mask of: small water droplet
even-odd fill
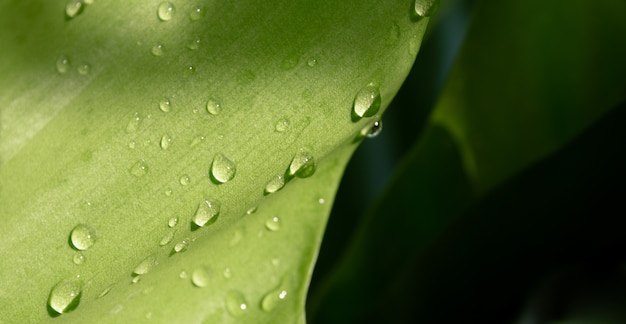
[[[246,212],[247,215],[250,215],[256,212],[257,210],[257,206],[256,206],[249,208]]]
[[[205,136],[198,136],[194,138],[190,144],[190,147],[194,147],[203,142],[206,138]]]
[[[73,229],[70,234],[70,241],[72,245],[75,249],[83,251],[88,249],[95,244],[96,238],[95,231],[90,227],[84,224],[77,224]]]
[[[56,67],[57,71],[61,74],[64,74],[68,72],[70,68],[70,61],[68,57],[64,55],[63,55],[59,57],[56,62]]]
[[[222,184],[227,182],[233,179],[236,173],[236,166],[234,162],[222,154],[218,152],[215,156],[211,166],[210,175],[212,181],[217,184]]]
[[[136,145],[136,142],[133,140],[132,140],[128,143],[128,147],[131,149],[135,149]]]
[[[190,42],[187,46],[190,50],[197,50],[199,48],[201,41],[199,38],[196,38]]]
[[[281,63],[281,68],[284,70],[290,70],[294,68],[298,65],[299,61],[299,55],[295,54],[291,54],[284,58],[282,62]]]
[[[281,225],[280,218],[276,216],[274,216],[266,221],[265,223],[265,227],[270,231],[277,231],[280,229]]]
[[[439,0],[416,0],[415,3],[414,7],[415,11],[415,14],[420,17],[429,17],[434,14],[437,10],[439,6]]]
[[[178,223],[178,217],[173,217],[168,220],[168,226],[171,228],[175,227]]]
[[[141,280],[141,276],[136,276],[131,280],[131,284],[135,284],[139,282]]]
[[[88,75],[91,70],[91,65],[87,63],[83,63],[85,64],[80,65],[77,70],[78,70],[78,73],[82,75]]]
[[[79,265],[83,263],[84,261],[84,255],[80,252],[76,252],[73,257],[73,263],[77,265]]]
[[[220,101],[217,100],[213,98],[211,98],[207,101],[206,108],[207,112],[213,115],[216,115],[220,113],[222,108],[221,105]]]
[[[196,67],[192,65],[188,65],[186,69],[189,73],[195,73],[196,71]]]
[[[201,227],[205,225],[210,222],[214,222],[219,214],[220,210],[220,203],[213,201],[205,200],[204,202],[200,203],[193,217],[193,221],[197,226]]]
[[[248,306],[244,296],[241,292],[234,290],[230,290],[227,294],[225,302],[227,311],[234,317],[240,317],[245,314]]]
[[[188,175],[185,174],[180,177],[179,182],[181,185],[186,186],[190,183],[190,179]]]
[[[187,272],[183,270],[183,272],[182,270],[179,274],[179,278],[181,279],[185,279],[188,278],[188,274]]]
[[[71,19],[75,17],[80,14],[83,10],[84,6],[83,5],[83,1],[81,0],[71,0],[67,2],[65,9],[65,13],[67,18]]]
[[[363,117],[370,117],[374,115],[379,111],[381,100],[379,88],[372,83],[371,83],[359,90],[355,97],[353,107],[353,116],[352,114],[353,121],[357,121]]]
[[[164,112],[170,112],[171,110],[171,103],[169,99],[165,98],[159,101],[159,109]]]
[[[72,279],[70,280],[62,281],[58,283],[51,289],[48,301],[48,306],[53,310],[59,314],[63,314],[74,310],[78,306],[82,292],[82,282]]]
[[[318,63],[317,59],[313,58],[307,61],[307,65],[310,67],[313,67],[317,65]]]
[[[323,198],[319,198],[318,201],[319,204],[324,204],[325,203],[325,199]]]
[[[112,289],[114,286],[114,284],[113,284],[109,286],[102,290],[102,291],[97,297],[98,299],[103,297],[107,295]]]
[[[154,45],[151,50],[151,53],[156,56],[161,56],[164,54],[165,50],[164,46],[162,44],[158,43]]]
[[[191,21],[196,21],[202,18],[206,15],[206,11],[204,7],[200,6],[197,6],[193,8],[189,16]]]
[[[210,275],[207,269],[206,269],[202,267],[195,269],[192,273],[191,278],[192,284],[196,286],[201,288],[206,286],[209,282],[210,278]]]
[[[169,232],[162,237],[159,243],[160,246],[164,246],[170,243],[173,239],[175,233],[173,230]]]
[[[284,187],[285,183],[285,179],[282,175],[278,175],[273,178],[266,184],[264,193],[267,195],[267,194],[271,194],[276,192],[280,190]]]
[[[316,169],[316,165],[315,160],[313,156],[307,149],[301,148],[298,152],[294,157],[289,167],[289,176],[296,176],[302,178],[311,177],[309,176],[313,175]]]
[[[146,258],[142,261],[134,268],[133,273],[133,274],[137,275],[141,275],[146,274],[155,266],[157,265],[156,255],[151,255]]]
[[[147,173],[148,169],[146,165],[143,160],[140,160],[135,163],[129,168],[129,171],[133,176],[138,177],[142,177]]]
[[[135,112],[132,118],[127,125],[126,129],[128,133],[132,133],[136,131],[138,128],[141,121],[141,118],[137,112]]]
[[[376,121],[372,123],[372,124],[365,127],[361,130],[361,136],[369,138],[374,138],[376,137],[382,132],[383,126],[382,120],[376,120]]]
[[[175,245],[174,248],[175,253],[178,253],[186,251],[189,245],[189,239],[185,239]]]
[[[287,295],[287,291],[283,289],[277,289],[279,290],[272,291],[266,294],[263,298],[261,302],[261,307],[264,311],[269,312],[273,310],[285,299]]]
[[[160,142],[160,147],[164,150],[168,149],[168,148],[170,145],[172,140],[171,135],[170,137],[167,133],[163,135]]]
[[[175,12],[176,11],[174,5],[170,2],[161,2],[158,7],[157,10],[157,14],[158,18],[162,21],[168,21],[172,19]]]
[[[170,196],[173,194],[173,190],[171,189],[166,189],[164,193],[165,193],[165,195],[169,197]]]
[[[282,132],[286,131],[289,126],[289,120],[285,118],[280,118],[282,119],[278,120],[275,126],[275,131],[278,132]]]
[[[232,277],[232,271],[230,267],[228,267],[224,269],[223,274],[224,278],[229,279]]]

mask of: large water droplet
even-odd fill
[[[197,6],[193,8],[189,16],[191,21],[196,21],[202,18],[206,15],[206,11],[204,7],[200,6]]]
[[[439,6],[439,0],[416,0],[415,3],[414,7],[415,11],[415,14],[420,17],[429,17],[434,14],[437,10]]]
[[[216,115],[220,113],[222,108],[221,105],[220,101],[217,100],[213,98],[211,98],[207,101],[206,108],[207,112],[208,112],[213,115]]]
[[[164,46],[162,44],[158,43],[153,46],[151,50],[151,53],[156,56],[161,56],[164,54],[165,50]]]
[[[276,192],[280,190],[284,187],[285,183],[285,179],[282,175],[278,175],[273,178],[266,184],[264,193],[267,195],[267,194],[271,194]]]
[[[135,267],[133,271],[133,274],[138,275],[142,275],[148,273],[153,267],[157,265],[156,257],[155,255],[151,255],[146,258]]]
[[[282,132],[286,131],[289,126],[289,120],[285,118],[280,118],[282,119],[278,120],[275,126],[276,133],[277,132]]]
[[[73,257],[73,263],[77,265],[79,265],[83,263],[84,261],[84,255],[80,252],[76,252]]]
[[[135,163],[129,168],[129,172],[134,176],[136,177],[140,177],[144,176],[147,172],[148,171],[148,167],[146,165],[143,160],[140,160]]]
[[[227,182],[233,179],[236,173],[236,166],[234,162],[222,154],[216,154],[212,163],[210,172],[210,176],[213,182],[217,184],[222,184]]]
[[[381,100],[379,88],[372,83],[370,83],[359,91],[355,97],[353,107],[353,112],[352,117],[353,121],[357,121],[363,117],[369,117],[375,115],[379,111]]]
[[[261,307],[264,311],[269,312],[273,310],[285,299],[287,295],[287,291],[283,289],[277,289],[279,290],[272,291],[266,294],[263,298],[261,302]]]
[[[265,227],[270,231],[277,231],[280,229],[281,225],[280,218],[276,216],[272,217],[265,222]]]
[[[70,241],[73,247],[78,250],[86,250],[95,244],[96,238],[95,231],[90,227],[84,224],[77,224],[73,229],[70,234]]]
[[[72,279],[72,280],[61,281],[52,288],[48,300],[48,306],[58,314],[63,314],[74,310],[78,306],[82,292],[82,284],[80,281]]]
[[[64,74],[68,72],[70,68],[70,61],[68,57],[64,55],[63,55],[59,57],[56,62],[56,67],[57,71],[61,74]]]
[[[157,14],[158,18],[162,21],[168,21],[172,19],[174,14],[175,14],[175,9],[174,5],[170,2],[161,2],[158,7],[157,10]]]
[[[213,201],[205,200],[204,202],[200,203],[193,218],[193,222],[198,226],[201,227],[210,222],[214,222],[220,211],[220,203]]]
[[[241,292],[234,290],[230,290],[227,294],[225,302],[227,311],[234,317],[240,317],[245,314],[248,307],[244,296]]]
[[[160,147],[164,150],[168,149],[172,140],[171,135],[170,137],[167,133],[163,135],[160,142]]]
[[[75,17],[81,13],[83,11],[84,5],[82,0],[71,0],[67,2],[65,9],[65,13],[67,18],[71,19]]]
[[[316,167],[315,160],[312,154],[306,149],[302,148],[298,152],[293,158],[288,171],[290,176],[297,176],[303,178],[310,177],[315,171]]]
[[[210,275],[207,269],[206,269],[202,267],[195,269],[192,273],[191,278],[192,284],[196,286],[197,287],[204,287],[208,284],[210,279]]]

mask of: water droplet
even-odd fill
[[[213,98],[211,98],[207,101],[206,108],[207,112],[213,115],[215,115],[219,114],[222,108],[221,105],[220,101],[217,100]]]
[[[136,145],[136,142],[133,140],[132,140],[128,143],[128,147],[131,149],[135,149]]]
[[[204,202],[200,203],[193,218],[193,222],[198,226],[201,227],[210,222],[214,222],[220,211],[220,204],[217,202],[206,200]]]
[[[161,100],[160,99],[159,106],[160,110],[164,112],[170,112],[171,110],[171,103],[169,99],[165,98]]]
[[[268,230],[273,231],[277,231],[280,229],[281,225],[281,223],[279,217],[275,216],[269,219],[265,222],[265,226]]]
[[[376,120],[375,122],[370,125],[367,126],[361,130],[361,136],[369,138],[374,138],[376,137],[382,132],[383,126],[382,120]]]
[[[192,147],[196,146],[204,141],[207,138],[204,136],[198,136],[194,138],[190,144],[190,147]]]
[[[353,121],[357,121],[363,117],[369,117],[375,115],[378,111],[380,107],[381,101],[380,93],[379,88],[372,83],[359,90],[355,97],[353,107]]]
[[[204,17],[206,13],[206,11],[204,7],[200,6],[197,6],[193,8],[190,14],[190,20],[195,21],[196,21]]]
[[[167,133],[163,135],[160,142],[160,147],[164,150],[168,149],[172,140],[171,135],[170,137]]]
[[[64,55],[63,55],[59,57],[56,62],[56,67],[57,71],[61,74],[64,74],[68,72],[70,68],[70,61],[68,57]]]
[[[225,302],[227,311],[234,317],[240,317],[245,314],[248,306],[244,296],[241,292],[234,290],[230,290],[227,294]]]
[[[160,246],[164,246],[170,243],[173,239],[175,233],[173,230],[169,232],[162,237],[159,243]]]
[[[209,282],[210,278],[210,275],[207,269],[201,267],[196,269],[192,272],[191,278],[192,284],[196,286],[201,288],[206,286]]]
[[[298,152],[294,157],[289,167],[289,176],[296,176],[302,178],[309,177],[315,173],[316,167],[315,160],[313,156],[307,149],[301,148]]]
[[[148,169],[143,160],[139,160],[130,167],[129,171],[133,176],[137,177],[141,177],[145,175],[147,173]]]
[[[313,58],[307,61],[307,65],[310,67],[313,67],[317,65],[318,63],[317,59]]]
[[[133,274],[137,275],[141,275],[146,274],[155,266],[157,265],[156,257],[155,255],[151,255],[146,258],[142,261],[134,268],[133,273]]]
[[[83,63],[85,64],[80,65],[77,70],[78,70],[79,74],[84,75],[88,75],[91,70],[91,65],[87,63]]]
[[[65,9],[65,13],[67,18],[71,19],[75,17],[81,13],[84,7],[83,5],[83,1],[81,0],[70,0],[66,5]]]
[[[263,298],[261,302],[261,307],[264,311],[269,312],[270,312],[276,308],[280,303],[282,301],[286,298],[287,294],[287,291],[283,289],[277,289],[279,290],[272,291],[266,294]]]
[[[185,239],[175,245],[174,248],[175,253],[178,253],[186,251],[189,245],[189,239]]]
[[[190,179],[188,175],[185,174],[180,177],[179,181],[181,185],[186,186],[190,183]]]
[[[323,198],[319,198],[318,201],[319,204],[324,204],[325,203],[325,199]]]
[[[439,0],[416,0],[415,3],[414,7],[415,11],[415,14],[420,17],[429,17],[436,12],[439,6]]]
[[[247,215],[250,215],[256,212],[257,210],[257,206],[256,206],[249,208],[246,212]]]
[[[164,193],[165,193],[165,195],[169,197],[170,196],[173,194],[173,190],[171,189],[166,189]]]
[[[284,58],[282,62],[281,63],[281,68],[284,70],[290,70],[294,68],[298,65],[299,61],[299,55],[295,54],[291,54]]]
[[[141,279],[141,277],[139,276],[135,276],[137,277],[133,277],[132,281],[131,279],[131,284],[135,284],[139,282]]]
[[[178,223],[178,217],[173,217],[168,220],[168,226],[171,228],[175,227]]]
[[[101,298],[105,296],[111,291],[114,286],[114,284],[113,284],[109,286],[102,290],[102,291],[97,297],[97,298]]]
[[[78,306],[82,292],[82,284],[79,280],[71,280],[61,281],[52,288],[48,300],[48,306],[53,310],[59,314],[63,314],[74,310]]]
[[[265,187],[265,194],[271,194],[276,192],[280,190],[284,187],[285,183],[285,178],[281,175],[277,175],[269,181],[268,182]]]
[[[158,7],[157,10],[157,14],[158,18],[162,21],[170,21],[175,13],[175,9],[174,5],[170,2],[161,2]]]
[[[187,45],[187,47],[191,50],[197,50],[199,48],[201,41],[199,38],[196,38]]]
[[[154,45],[151,50],[151,53],[156,56],[161,56],[163,55],[165,50],[163,45],[159,43],[158,43]]]
[[[76,252],[73,257],[73,263],[77,265],[79,265],[83,263],[84,261],[84,255],[80,252]]]
[[[75,249],[83,251],[88,249],[95,244],[96,238],[95,231],[90,227],[86,225],[82,224],[78,224],[72,229],[70,236],[70,241],[72,245]]]
[[[195,73],[196,71],[196,67],[192,65],[188,65],[186,69],[187,71],[191,73]]]
[[[232,271],[230,267],[228,267],[224,269],[223,274],[224,278],[229,279],[232,277]]]
[[[183,272],[182,270],[179,274],[179,278],[181,279],[185,279],[188,278],[188,274],[187,272],[183,270]]]
[[[214,183],[218,184],[222,184],[227,182],[233,179],[235,175],[236,171],[236,166],[234,162],[222,154],[216,154],[212,163],[210,172],[210,176]]]
[[[285,118],[280,118],[282,119],[278,120],[275,126],[276,133],[277,132],[282,132],[286,131],[289,126],[289,120]]]
[[[127,125],[126,129],[128,133],[132,133],[136,131],[138,128],[141,121],[141,119],[138,113],[136,112],[135,112],[132,118]]]

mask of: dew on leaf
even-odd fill
[[[193,221],[197,226],[201,227],[205,225],[210,222],[214,221],[219,214],[220,210],[220,206],[219,202],[206,200],[204,202],[200,203],[193,217]]]
[[[173,190],[171,189],[166,189],[164,193],[165,193],[165,195],[169,197],[170,196],[173,194]]]
[[[379,110],[381,103],[381,98],[379,88],[372,83],[370,83],[357,92],[354,100],[353,107],[353,112],[352,117],[353,121],[357,121],[363,117],[370,117],[376,114]]]
[[[111,285],[102,290],[98,296],[97,297],[97,298],[101,298],[105,296],[111,291],[114,286],[115,285]]]
[[[128,133],[132,133],[136,131],[138,129],[139,125],[141,122],[141,118],[139,115],[139,113],[135,112],[132,118],[128,123],[126,129]]]
[[[170,243],[173,239],[175,233],[172,229],[172,231],[170,231],[162,237],[159,243],[160,246],[164,246]]]
[[[277,290],[271,291],[264,296],[261,302],[261,306],[262,310],[266,312],[270,312],[276,308],[287,296],[287,291],[283,289],[279,289]]]
[[[190,183],[190,179],[188,175],[185,174],[180,177],[179,182],[181,185],[186,186]]]
[[[210,173],[210,177],[213,182],[217,184],[222,184],[227,182],[233,179],[236,173],[236,166],[234,162],[222,154],[218,152],[215,156],[211,166]]]
[[[247,215],[250,215],[256,212],[258,207],[256,206],[249,208],[246,212]]]
[[[183,252],[187,250],[189,245],[189,239],[185,239],[175,245],[174,248],[174,252],[177,253]]]
[[[70,61],[68,57],[64,55],[63,55],[59,57],[56,62],[56,67],[57,71],[61,74],[64,74],[68,72],[70,68]]]
[[[84,255],[80,252],[76,252],[73,257],[73,263],[77,265],[79,265],[83,263],[84,261]]]
[[[142,177],[147,173],[148,169],[148,168],[143,160],[140,160],[136,162],[129,168],[129,171],[133,176],[138,177]]]
[[[275,127],[275,131],[278,132],[282,133],[282,132],[286,131],[289,126],[289,120],[286,118],[282,118],[276,122]]]
[[[190,13],[189,18],[190,16],[190,20],[195,21],[199,20],[205,16],[206,15],[206,11],[204,7],[200,6],[195,6]]]
[[[429,17],[434,14],[437,10],[439,6],[439,0],[415,0],[414,8],[415,12],[416,15],[420,17]]]
[[[157,17],[162,21],[168,21],[172,19],[176,11],[174,5],[170,2],[162,2],[158,5],[157,12]]]
[[[131,282],[132,284],[136,284],[136,283],[140,282],[141,278],[140,276],[136,276],[132,278]]]
[[[313,67],[317,65],[318,63],[317,59],[313,58],[307,61],[307,65],[310,67]]]
[[[222,108],[221,105],[220,101],[217,100],[213,98],[209,98],[207,102],[206,107],[207,112],[213,115],[216,115],[220,113]]]
[[[48,306],[58,314],[63,314],[74,310],[78,306],[82,292],[82,284],[77,278],[58,282],[51,290],[48,300]]]
[[[190,42],[187,46],[190,50],[197,50],[199,48],[201,41],[199,38],[195,38],[194,40]]]
[[[170,112],[171,110],[171,101],[167,98],[163,98],[163,99],[159,101],[159,109],[164,112]]]
[[[269,180],[265,187],[264,192],[266,195],[274,193],[280,190],[284,187],[285,183],[285,179],[282,175],[278,175]]]
[[[175,227],[178,223],[178,217],[173,217],[168,220],[168,226],[171,228]]]
[[[163,45],[159,43],[158,43],[154,45],[151,50],[151,53],[156,56],[161,56],[163,55],[165,50]]]
[[[276,216],[269,218],[265,223],[265,227],[270,231],[277,231],[280,229],[281,225],[280,218]]]
[[[234,317],[240,317],[245,314],[248,307],[244,296],[241,292],[234,290],[230,290],[227,294],[225,302],[227,311]]]
[[[95,244],[96,238],[95,231],[90,227],[84,224],[77,224],[72,230],[70,234],[70,240],[71,244],[75,249],[83,251],[88,249]]]
[[[172,140],[171,136],[168,136],[170,135],[166,133],[161,137],[160,146],[163,150],[165,150],[169,147]]]
[[[128,143],[128,147],[131,149],[135,149],[136,145],[136,142],[133,140],[132,140]]]
[[[183,272],[182,270],[179,274],[179,278],[181,279],[185,279],[188,278],[188,274],[187,272],[183,270]]]
[[[204,287],[208,284],[210,279],[210,275],[207,269],[200,267],[201,268],[197,268],[192,272],[191,276],[191,280],[193,285],[200,288]]]
[[[139,263],[133,270],[133,274],[138,275],[142,275],[148,273],[153,267],[157,265],[156,255],[150,255]]]
[[[307,149],[301,148],[292,160],[288,170],[289,176],[296,176],[302,178],[310,177],[315,171],[316,167],[315,160],[313,156]]]
[[[71,0],[67,2],[65,9],[65,14],[67,18],[71,19],[79,15],[83,11],[84,7],[83,1],[81,0]]]
[[[82,75],[88,75],[91,70],[91,65],[87,63],[84,63],[78,67],[78,73]]]

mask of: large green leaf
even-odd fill
[[[0,295],[2,320],[9,322],[40,322],[59,316],[68,321],[134,322],[148,319],[159,322],[237,321],[270,322],[303,322],[304,295],[336,186],[355,144],[386,108],[406,76],[418,50],[428,19],[416,16],[413,1],[399,0],[381,4],[376,1],[278,1],[198,2],[193,3],[150,1],[131,4],[125,1],[4,1],[0,6],[0,43],[4,49],[0,62],[0,234],[3,238]],[[94,246],[73,240],[69,234],[81,223],[93,230]],[[362,119],[354,115],[353,104],[374,101],[379,90],[381,110],[366,112]],[[267,194],[266,183],[281,176],[288,182],[280,192]]]

